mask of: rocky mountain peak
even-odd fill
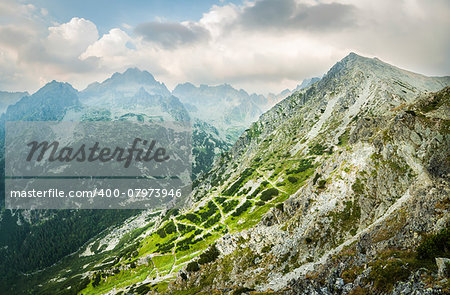
[[[165,84],[157,81],[152,74],[147,71],[142,71],[137,68],[130,68],[122,73],[114,73],[111,77],[100,83],[91,83],[86,89],[81,92],[81,100],[92,103],[99,103],[98,99],[106,93],[108,93],[110,97],[111,94],[129,97],[132,96],[142,88],[150,95],[157,95],[167,97],[171,95]]]
[[[140,69],[136,68],[129,68],[124,72],[122,74],[118,73],[113,74],[112,79],[125,80],[130,80],[135,82],[146,83],[154,83],[161,84],[155,80],[154,76],[147,71],[141,71]]]
[[[48,83],[31,96],[26,96],[21,99],[15,104],[8,107],[5,115],[7,120],[15,121],[16,120],[25,120],[32,121],[49,120],[47,121],[58,120],[62,118],[67,108],[81,105],[80,104],[77,90],[72,87],[69,83],[58,82],[54,80]]]

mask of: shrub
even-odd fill
[[[261,195],[260,199],[263,201],[268,201],[270,200],[275,196],[279,194],[278,190],[275,188],[269,188],[261,193]]]
[[[101,274],[97,273],[94,276],[92,283],[93,288],[94,287],[97,287],[100,283],[102,276],[101,278]]]
[[[262,206],[266,203],[263,201],[257,201],[255,204],[258,206]]]
[[[234,291],[233,291],[232,295],[240,295],[246,293],[246,294],[250,292],[250,291],[254,291],[256,289],[245,287],[239,287],[239,288]]]
[[[198,263],[194,261],[195,262],[191,262],[187,265],[186,270],[186,271],[191,272],[195,272],[200,270],[199,264]]]
[[[191,244],[192,245],[198,242],[197,240],[193,241],[195,234],[194,234],[178,242],[177,245],[176,252],[183,251],[185,251],[189,249]]]
[[[208,228],[220,221],[221,217],[221,215],[222,214],[218,213],[217,214],[206,221],[203,225],[205,228]]]
[[[256,189],[255,190],[251,195],[251,199],[252,198],[256,197],[259,193],[260,192],[264,189],[265,186],[269,184],[269,182],[265,181],[263,181],[260,186]]]
[[[221,204],[225,202],[226,200],[226,198],[224,197],[216,197],[215,200],[217,203]]]
[[[195,228],[194,226],[186,225],[179,223],[178,222],[177,228],[178,226],[178,230],[182,235],[183,233],[183,235],[188,233],[196,229]]]
[[[133,290],[133,292],[135,292],[140,295],[143,294],[147,294],[151,291],[151,287],[148,285],[142,285],[138,287]]]
[[[249,187],[247,188],[242,190],[241,195],[246,195],[251,189],[251,187]]]
[[[315,144],[309,147],[309,153],[311,154],[318,155],[322,155],[325,151],[326,147],[318,143]]]
[[[233,183],[229,188],[222,192],[223,195],[228,196],[232,196],[236,194],[240,189],[244,183],[244,182],[247,178],[248,177],[253,174],[254,170],[255,169],[250,168],[246,168],[240,176],[238,180]]]
[[[312,163],[312,159],[301,159],[299,162],[298,166],[297,168],[289,169],[286,172],[287,175],[292,174],[300,173],[305,171],[308,169],[313,167]]]
[[[164,230],[164,228],[160,228],[157,230],[157,234],[162,238],[165,238],[167,236]]]
[[[263,253],[267,253],[272,249],[272,245],[267,245],[265,246],[261,249],[262,254]]]
[[[290,183],[296,183],[298,180],[296,177],[290,176],[287,178]]]
[[[174,242],[177,238],[177,236],[176,236],[174,237],[168,241],[164,243],[160,244],[156,244],[157,248],[156,252],[161,254],[166,253],[172,252],[171,251],[174,246]]]
[[[313,179],[313,185],[315,185],[317,181],[321,176],[321,174],[320,173],[316,173]]]
[[[320,189],[324,189],[325,188],[326,180],[323,179],[318,182],[318,186],[316,186]]]
[[[220,253],[215,244],[213,244],[210,248],[200,255],[198,262],[198,264],[202,264],[201,265],[214,261],[219,257]]]
[[[391,292],[393,285],[397,282],[406,280],[409,277],[410,271],[405,263],[401,261],[397,260],[390,259],[386,261],[382,260],[376,262],[369,276],[370,280],[374,282],[374,286],[376,290],[384,292]]]
[[[363,194],[364,190],[363,191],[364,187],[364,186],[362,182],[359,178],[356,178],[355,182],[352,185],[352,190],[357,194]]]
[[[276,208],[282,212],[284,212],[284,204],[282,203],[280,203],[276,205]]]
[[[214,216],[212,215],[218,211],[218,209],[216,205],[215,205],[213,201],[209,201],[207,205],[199,210],[195,212],[202,218],[200,218],[200,222],[202,222],[206,221],[209,217]]]
[[[342,134],[339,136],[338,141],[338,145],[341,146],[346,145],[348,143],[350,136],[350,134],[349,129],[345,129],[347,130]]]
[[[232,211],[239,203],[239,201],[237,200],[230,200],[222,204],[223,212],[225,214]]]
[[[450,228],[445,228],[438,233],[427,237],[423,240],[417,249],[417,257],[420,259],[433,259],[437,257],[450,257],[450,250],[449,246],[450,242]]]
[[[182,215],[179,220],[183,220],[184,219],[188,220],[193,223],[196,224],[200,223],[200,218],[196,214],[190,213],[185,214],[187,215]]]
[[[179,213],[179,209],[173,208],[171,209],[169,209],[162,220],[162,221],[166,221],[172,216],[177,216]]]
[[[236,217],[240,215],[244,212],[250,207],[252,206],[252,205],[251,201],[247,200],[246,200],[243,205],[242,205],[235,210],[236,211],[232,213],[232,216]]]
[[[170,221],[170,222],[166,224],[163,228],[163,229],[167,235],[169,235],[175,232],[176,232],[176,227],[173,221]]]

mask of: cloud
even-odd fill
[[[143,37],[146,41],[158,44],[164,48],[170,49],[185,45],[202,41],[208,40],[210,36],[208,30],[197,24],[188,22],[184,23],[166,22],[146,22],[138,25],[135,29],[135,33]]]
[[[58,26],[48,27],[49,34],[45,45],[48,53],[60,57],[77,57],[85,51],[90,45],[98,40],[99,36],[96,25],[90,21],[82,18],[74,17],[67,23],[62,24]]]
[[[95,57],[114,56],[123,55],[127,53],[129,49],[126,44],[132,40],[123,30],[116,28],[111,30],[107,34],[103,35],[101,39],[97,40],[87,48],[85,52],[80,55],[80,59],[86,59],[89,57]]]
[[[450,75],[450,38],[447,31],[450,26],[450,1],[403,0],[399,1],[383,0],[284,0],[272,1],[266,0],[246,1],[238,5],[230,3],[212,6],[200,19],[181,22],[170,22],[162,15],[159,22],[149,22],[145,18],[135,27],[119,23],[104,34],[100,35],[94,22],[77,16],[64,24],[53,24],[50,13],[43,12],[45,8],[21,4],[17,1],[3,0],[0,4],[0,90],[24,90],[33,91],[46,82],[54,79],[71,82],[77,89],[83,89],[88,83],[105,79],[116,71],[122,71],[129,67],[137,67],[147,70],[170,87],[185,81],[211,84],[230,83],[236,87],[259,93],[276,92],[286,88],[293,88],[304,78],[322,75],[335,63],[351,51],[368,56],[374,56],[403,68],[428,75]]]
[[[236,19],[237,24],[245,29],[262,30],[260,29],[283,30],[295,30],[304,31],[308,30],[321,31],[327,30],[335,31],[354,24],[356,11],[353,5],[349,4],[343,4],[334,2],[330,3],[317,3],[311,4],[300,2],[293,0],[281,0],[277,1],[265,0],[260,0],[244,8],[238,19]]]

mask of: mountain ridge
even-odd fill
[[[102,294],[156,292],[167,294],[246,292],[284,294],[342,294],[362,292],[400,294],[413,289],[426,295],[425,283],[434,285],[432,291],[439,295],[447,286],[440,287],[433,255],[448,255],[448,250],[424,255],[422,251],[429,238],[442,239],[442,232],[450,223],[448,198],[449,110],[450,88],[439,89],[450,84],[450,77],[434,78],[413,74],[375,60],[350,54],[331,68],[322,79],[284,99],[262,115],[239,138],[232,148],[216,159],[212,169],[195,181],[193,192],[186,202],[135,223],[134,219],[117,226],[80,249],[74,257],[39,274],[40,281],[49,282],[33,289],[37,293],[55,289],[72,280],[78,291],[84,294]],[[118,241],[114,249],[106,251],[109,241]],[[122,285],[116,284],[119,277]]]

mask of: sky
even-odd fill
[[[245,90],[262,94],[277,93],[287,88],[292,89],[304,79],[325,74],[331,66],[351,52],[370,57],[375,57],[404,69],[432,76],[450,75],[450,0],[236,0],[232,1],[220,0],[99,0],[95,1],[41,0],[0,0],[0,90],[33,92],[53,80],[68,82],[80,91],[93,81],[103,81],[115,72],[122,72],[132,66],[148,71],[172,90],[178,83],[190,82],[196,85],[202,84],[215,85],[226,83]]]

